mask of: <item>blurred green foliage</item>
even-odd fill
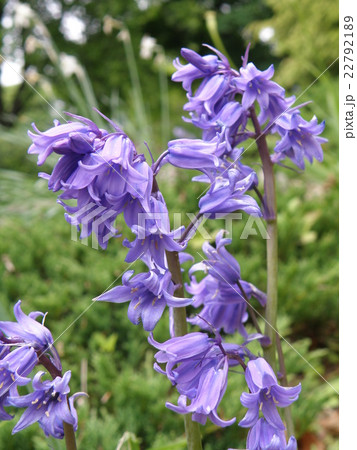
[[[140,326],[135,327],[127,319],[127,305],[91,302],[93,298],[120,281],[121,274],[128,268],[121,240],[129,234],[119,219],[118,226],[124,237],[110,241],[107,251],[96,250],[80,242],[63,217],[63,211],[42,180],[38,180],[35,159],[25,154],[29,141],[25,134],[32,120],[42,129],[49,128],[51,117],[58,118],[53,110],[26,85],[3,89],[0,93],[1,126],[0,133],[0,318],[11,321],[13,304],[21,297],[25,312],[36,310],[49,311],[45,322],[52,331],[65,368],[73,371],[72,391],[86,390],[90,398],[78,401],[79,422],[78,449],[122,449],[179,450],[185,448],[182,419],[165,408],[165,401],[177,401],[177,394],[166,379],[152,369],[154,351],[146,342],[147,335]],[[47,47],[38,47],[34,53],[25,53],[25,72],[31,65],[37,68],[39,77],[33,86],[57,109],[92,115],[91,106],[96,105],[121,124],[142,151],[147,152],[142,140],[147,139],[155,154],[176,133],[195,132],[180,119],[185,96],[176,84],[166,85],[171,68],[169,62],[184,45],[199,51],[201,42],[210,42],[205,26],[205,14],[212,9],[217,13],[218,27],[224,44],[238,66],[251,30],[255,33],[251,58],[262,68],[279,59],[271,57],[269,44],[258,42],[258,27],[274,26],[277,45],[270,50],[283,58],[278,72],[283,83],[301,86],[295,93],[298,97],[317,70],[322,71],[333,56],[334,43],[336,10],[304,3],[305,14],[297,14],[291,24],[294,7],[284,8],[273,1],[186,1],[111,2],[61,1],[62,15],[56,18],[49,10],[49,1],[29,1],[45,29],[24,28],[2,30],[2,36],[11,34],[13,48],[24,46],[29,36],[46,37]],[[301,357],[305,359],[337,389],[338,325],[338,213],[338,82],[333,70],[323,75],[298,101],[314,100],[305,109],[304,117],[309,120],[313,114],[326,121],[325,137],[330,141],[324,145],[325,161],[308,167],[303,175],[277,167],[279,223],[279,331],[295,349],[283,342],[290,384],[302,383],[301,398],[293,407],[297,438],[307,430],[319,432],[319,413],[324,409],[337,407],[337,394]],[[241,265],[242,277],[265,289],[265,243],[256,224],[252,226],[256,233],[242,239],[248,217],[243,214],[242,220],[233,222],[233,242],[230,249]],[[205,186],[189,182],[193,174],[165,166],[157,177],[170,211],[183,213],[183,225],[190,223],[186,212],[196,213],[198,198]],[[46,439],[37,424],[10,438],[14,422],[0,422],[0,446],[9,449],[64,449],[64,443]],[[222,430],[209,423],[203,430],[205,450],[245,446],[246,432],[235,425]],[[236,415],[238,421],[246,414],[238,400],[245,385],[242,374],[232,374],[220,412],[225,419]],[[61,18],[67,11],[78,14],[86,22],[86,40],[82,43],[67,41],[60,29]],[[153,60],[139,59],[139,43],[144,34],[154,36],[159,43]],[[66,75],[60,61],[61,52],[77,55],[81,74]],[[155,339],[162,341],[169,337],[166,314],[155,330]],[[189,245],[197,262],[201,259],[203,238],[198,234]],[[259,159],[254,145],[244,155],[245,163],[253,165],[259,173]],[[224,220],[202,224],[214,236],[217,229],[224,227]],[[311,38],[326,14],[330,18],[324,22],[320,39]],[[303,29],[307,22],[311,45],[306,45]],[[124,30],[130,34],[127,40],[115,37]],[[110,15],[114,22],[107,21],[106,33],[103,27],[105,15]],[[40,170],[50,171],[52,160]],[[286,63],[299,65],[297,71]],[[143,267],[136,263],[135,268],[139,272]]]
[[[333,0],[289,0],[284,2],[277,0],[266,0],[266,4],[272,9],[272,16],[264,20],[250,23],[247,29],[256,39],[263,29],[269,27],[274,30],[274,35],[269,41],[274,55],[283,59],[279,67],[277,81],[288,87],[295,85],[305,87],[327,69],[334,75],[338,75],[338,33],[339,29],[338,20],[338,3]]]

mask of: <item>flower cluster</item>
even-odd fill
[[[162,344],[155,341],[151,335],[149,339],[150,344],[159,350],[155,356],[157,363],[154,367],[158,372],[165,374],[177,389],[180,395],[177,405],[166,403],[168,408],[180,414],[192,413],[192,419],[202,424],[206,423],[207,418],[217,425],[223,427],[231,425],[235,422],[235,418],[225,421],[218,417],[217,409],[227,387],[228,368],[238,364],[237,358],[241,360],[245,355],[245,349],[237,345],[223,343],[218,333],[215,338],[209,338],[206,333],[196,332],[180,337],[174,337]],[[166,364],[165,370],[161,369],[160,364]]]
[[[103,129],[99,129],[95,123],[83,117],[70,114],[68,115],[79,121],[60,124],[57,120],[54,127],[42,133],[33,125],[36,133],[28,132],[33,142],[28,151],[31,154],[38,154],[38,164],[42,165],[51,153],[61,155],[51,174],[40,173],[40,176],[48,180],[48,188],[54,192],[62,191],[58,198],[58,202],[63,206],[66,212],[66,220],[73,225],[82,226],[81,233],[81,238],[86,238],[94,231],[101,247],[106,248],[108,239],[115,235],[116,231],[113,225],[117,216],[128,208],[133,201],[137,202],[144,211],[149,211],[149,198],[151,191],[153,179],[152,172],[145,160],[144,155],[138,154],[133,143],[121,129],[108,119],[115,131],[111,133]],[[77,206],[69,206],[63,201],[72,199],[76,200]]]
[[[252,144],[244,148],[241,143],[253,138],[257,141],[269,133],[279,135],[273,154],[265,153],[269,168],[287,157],[302,170],[306,161],[323,160],[321,145],[327,140],[319,136],[325,127],[314,118],[310,122],[303,119],[299,111],[303,105],[292,107],[295,97],[285,97],[285,90],[272,80],[274,66],[262,71],[248,60],[248,47],[240,70],[233,69],[225,55],[207,45],[212,54],[202,56],[190,49],[182,49],[181,54],[188,63],[184,65],[177,59],[174,63],[176,70],[172,77],[173,81],[182,83],[188,100],[183,109],[190,114],[185,120],[201,130],[201,139],[176,139],[169,142],[166,150],[151,167],[126,134],[115,123],[103,116],[113,128],[113,132],[101,129],[91,120],[70,114],[74,121],[61,124],[55,120],[55,126],[44,132],[29,133],[33,142],[28,153],[38,154],[38,164],[42,165],[53,152],[60,156],[51,174],[40,174],[53,192],[61,191],[57,201],[64,207],[66,220],[81,229],[81,239],[94,232],[101,247],[105,249],[109,238],[116,235],[115,220],[122,212],[126,225],[136,237],[131,241],[124,239],[123,244],[128,250],[125,260],[128,264],[141,259],[147,267],[147,272],[134,274],[132,269],[122,275],[122,284],[98,296],[95,300],[119,303],[129,302],[128,319],[136,325],[141,321],[144,329],[150,331],[149,342],[157,349],[155,369],[168,377],[179,393],[178,404],[166,403],[168,408],[180,414],[191,414],[194,421],[205,424],[208,418],[216,425],[223,427],[233,424],[236,419],[224,420],[219,417],[218,409],[227,387],[228,372],[231,367],[241,366],[250,392],[241,394],[241,404],[249,410],[238,425],[248,428],[247,448],[252,449],[296,449],[296,439],[291,435],[287,444],[284,432],[285,428],[277,408],[287,407],[298,398],[301,386],[283,387],[279,385],[273,370],[265,359],[251,353],[247,345],[257,338],[263,346],[269,344],[269,339],[261,333],[250,304],[253,296],[265,308],[267,296],[252,284],[242,280],[239,264],[225,247],[231,243],[222,230],[217,234],[215,247],[206,242],[202,247],[206,258],[189,269],[190,282],[185,287],[192,298],[175,297],[175,290],[184,285],[168,268],[173,252],[177,262],[176,272],[180,272],[179,261],[188,260],[183,252],[192,234],[182,228],[171,230],[167,206],[157,184],[156,175],[165,164],[201,172],[192,180],[208,184],[199,201],[197,223],[203,215],[211,219],[240,210],[254,216],[269,218],[268,188],[261,196],[256,172],[242,162],[244,153]],[[18,303],[14,308],[18,323],[0,322],[0,418],[7,420],[12,418],[3,408],[10,405],[27,408],[15,428],[14,433],[37,421],[47,435],[63,438],[63,421],[77,428],[77,415],[72,402],[78,394],[68,398],[70,370],[62,376],[60,363],[51,334],[44,325],[34,320],[43,313],[23,314]],[[200,331],[177,336],[171,323],[171,338],[163,343],[155,341],[152,332],[168,305],[172,318],[173,308],[191,305],[195,308],[201,307],[200,314],[187,320],[190,324],[214,333],[214,338]],[[30,382],[29,374],[38,363],[53,367],[52,380],[42,381],[43,371],[33,378],[33,392],[24,396],[18,395],[17,387]],[[224,342],[219,332],[230,334],[239,332],[244,340],[243,345]],[[250,312],[258,332],[249,335],[245,327]],[[205,277],[197,282],[195,275],[197,271],[205,271]],[[76,206],[67,205],[66,200],[76,200]],[[260,206],[252,196],[253,191],[259,197]]]
[[[178,59],[174,63],[177,70],[171,78],[176,82],[181,82],[187,93],[188,100],[183,109],[189,112],[190,118],[186,120],[202,130],[202,140],[181,139],[169,142],[167,161],[181,168],[194,168],[210,174],[210,182],[213,187],[216,178],[220,178],[220,182],[230,186],[228,172],[232,169],[238,172],[233,178],[237,180],[243,180],[243,171],[239,160],[240,156],[234,153],[237,145],[249,138],[258,138],[257,133],[270,134],[278,133],[280,139],[275,146],[272,161],[277,163],[288,156],[299,168],[304,169],[304,157],[311,163],[314,157],[320,162],[323,156],[321,146],[327,140],[319,136],[324,128],[324,123],[318,124],[315,116],[309,123],[301,117],[299,107],[291,107],[296,97],[285,97],[285,90],[271,79],[274,73],[273,65],[261,72],[254,64],[248,61],[248,48],[241,67],[238,71],[232,68],[224,55],[210,46],[205,46],[214,53],[203,57],[190,49],[182,49],[181,54],[189,64],[182,65]],[[248,122],[255,114],[255,102],[259,108],[258,118],[259,130],[255,127],[255,132],[250,131],[247,126]],[[233,190],[232,194],[234,199],[241,200],[236,209],[242,209],[248,199],[242,198]],[[240,195],[255,186],[245,181],[241,187]],[[195,93],[191,86],[194,81],[200,81]],[[223,165],[224,171],[218,171]],[[259,128],[264,126],[263,131]],[[240,97],[241,101],[236,100]]]
[[[68,398],[69,388],[68,384],[72,373],[68,370],[62,377],[61,373],[62,369],[59,357],[54,345],[51,332],[43,325],[45,314],[38,312],[32,312],[27,316],[21,309],[21,301],[18,301],[13,309],[17,322],[0,321],[0,420],[10,420],[14,417],[7,413],[4,407],[11,406],[27,408],[14,428],[13,433],[19,432],[37,421],[46,435],[61,439],[64,435],[63,421],[69,424],[76,430],[78,421],[74,403],[75,398],[85,393],[77,393]],[[31,380],[29,376],[35,367],[40,364],[48,368],[52,376],[56,375],[52,381],[41,379],[45,372],[41,371],[34,376],[32,384],[34,391],[29,394],[22,396],[18,394],[18,387],[29,384]],[[35,319],[40,316],[44,317],[41,324]]]
[[[151,331],[161,316],[165,306],[176,307],[184,306],[190,303],[191,299],[179,299],[172,296],[175,289],[167,266],[166,251],[182,251],[186,245],[179,241],[183,228],[171,231],[168,212],[164,198],[159,190],[151,167],[146,162],[143,154],[138,154],[133,143],[118,126],[106,118],[114,129],[112,133],[98,128],[96,124],[88,119],[70,114],[77,122],[69,122],[62,125],[56,121],[54,127],[42,133],[34,126],[38,134],[28,133],[33,141],[28,153],[39,155],[37,164],[43,164],[48,156],[53,152],[61,155],[54,168],[51,175],[39,174],[48,180],[48,187],[55,192],[61,190],[58,201],[66,210],[66,219],[73,225],[81,226],[81,238],[85,238],[93,231],[97,235],[98,241],[102,248],[106,248],[109,237],[114,236],[116,231],[113,225],[117,216],[122,213],[127,225],[136,237],[132,242],[124,238],[123,245],[129,249],[125,261],[132,262],[141,259],[149,267],[148,274],[139,274],[128,281],[132,273],[123,276],[124,286],[116,287],[96,299],[117,302],[131,301],[128,313],[130,320],[136,324],[142,319],[144,327],[147,331]],[[77,199],[77,206],[68,206],[63,200]],[[128,289],[132,293],[128,296]]]
[[[126,272],[122,278],[123,286],[117,286],[93,300],[121,303],[129,301],[128,317],[132,323],[137,325],[141,320],[146,331],[152,331],[161,317],[166,305],[170,307],[182,307],[192,303],[191,299],[174,297],[175,286],[171,279],[171,274],[168,268],[166,253],[174,251],[180,252],[184,249],[186,244],[179,241],[183,228],[171,231],[168,212],[164,198],[159,190],[153,190],[149,197],[147,211],[138,203],[123,213],[126,221],[136,236],[135,240],[131,242],[126,238],[122,244],[129,249],[125,261],[132,262],[140,259],[145,263],[149,270],[148,272],[135,275],[132,279],[133,271]]]
[[[242,427],[252,427],[248,435],[247,445],[249,449],[272,448],[286,448],[290,450],[296,449],[296,440],[292,435],[287,447],[284,434],[285,428],[276,407],[287,407],[297,399],[301,389],[300,385],[289,388],[280,386],[273,371],[267,362],[262,358],[256,358],[246,347],[233,344],[224,343],[220,335],[216,332],[214,338],[210,338],[206,333],[194,332],[183,336],[172,338],[162,344],[155,341],[151,334],[148,341],[159,350],[155,355],[156,362],[154,368],[159,372],[165,375],[177,389],[180,394],[177,405],[170,403],[165,404],[168,408],[180,414],[192,413],[193,420],[205,425],[207,418],[217,425],[223,427],[234,424],[235,418],[225,421],[218,417],[217,409],[224,395],[227,385],[228,369],[239,364],[245,369],[245,376],[250,393],[243,393],[241,397],[241,404],[249,409],[247,414],[238,424]],[[259,418],[259,411],[262,411],[264,418]],[[160,364],[166,364],[165,370],[161,368]],[[246,357],[250,361],[245,365]]]
[[[70,390],[68,386],[72,372],[68,371],[61,377],[56,377],[53,381],[48,380],[40,381],[45,372],[41,371],[34,376],[32,384],[34,390],[32,393],[22,396],[11,396],[8,400],[9,404],[21,408],[27,408],[14,428],[13,433],[18,432],[38,421],[46,436],[52,436],[61,440],[64,434],[63,427],[63,421],[73,426],[76,432],[78,424],[77,414],[74,407],[74,399],[83,393],[78,393],[68,398],[68,394]]]
[[[267,156],[274,163],[279,163],[287,157],[302,170],[306,158],[311,164],[314,158],[321,162],[323,156],[321,146],[327,140],[320,137],[325,123],[318,124],[316,117],[309,122],[301,117],[300,110],[303,105],[293,107],[295,97],[286,97],[284,89],[272,80],[274,66],[262,71],[248,61],[248,47],[240,70],[233,69],[224,55],[207,45],[213,54],[202,56],[188,49],[182,49],[181,53],[187,62],[185,66],[177,59],[174,63],[176,70],[172,81],[181,82],[187,93],[188,102],[184,106],[190,117],[184,119],[202,131],[201,139],[178,139],[170,141],[160,161],[160,167],[166,163],[185,169],[194,169],[202,172],[192,180],[209,184],[199,201],[199,216],[213,218],[239,210],[254,216],[264,215],[269,218],[269,199],[259,193],[257,173],[241,161],[245,150],[240,144],[251,138],[256,140],[268,134],[279,135],[273,154]],[[165,371],[156,364],[156,369],[165,374],[176,387],[179,393],[178,405],[166,404],[171,409],[182,414],[193,413],[193,419],[204,424],[208,416],[217,425],[226,426],[217,415],[217,408],[226,389],[228,369],[232,363],[243,366],[250,393],[242,393],[241,402],[249,411],[238,425],[250,428],[247,443],[248,449],[296,449],[296,440],[292,435],[286,443],[284,432],[285,428],[276,407],[286,407],[298,398],[301,389],[300,385],[290,388],[280,386],[274,373],[267,361],[250,353],[246,346],[252,339],[259,339],[262,345],[268,345],[269,338],[262,335],[256,323],[257,333],[248,335],[244,325],[248,318],[249,301],[254,296],[264,308],[267,301],[266,295],[250,283],[241,279],[240,266],[225,247],[232,242],[221,232],[217,235],[215,248],[206,242],[202,247],[206,258],[200,263],[193,265],[189,271],[190,283],[185,288],[193,297],[193,307],[203,307],[198,315],[188,321],[206,331],[214,330],[216,338],[212,339],[200,332],[173,338],[161,345],[150,338],[150,343],[160,350],[155,356],[158,364],[166,364]],[[243,347],[235,346],[233,358],[216,330],[231,334],[239,332],[245,340]],[[205,277],[198,282],[194,274],[198,271],[205,271]],[[250,194],[253,190],[261,201],[261,208]],[[248,127],[252,123],[254,132]]]
[[[248,436],[248,449],[273,448],[285,448],[291,450],[297,448],[295,438],[291,437],[287,447],[284,434],[285,427],[278,412],[277,407],[287,407],[297,400],[301,390],[301,385],[293,387],[284,387],[279,385],[272,369],[262,357],[255,360],[249,361],[245,373],[245,377],[250,392],[241,394],[241,404],[249,409],[245,416],[238,424],[242,427],[252,427]],[[261,411],[264,417],[259,419],[259,411]]]
[[[201,329],[209,330],[211,326],[230,334],[234,334],[237,330],[245,339],[248,339],[248,335],[244,325],[248,318],[247,308],[249,299],[254,296],[264,307],[266,303],[266,295],[258,289],[251,283],[241,280],[240,267],[237,261],[228,251],[225,247],[231,243],[231,239],[224,238],[224,230],[221,230],[216,237],[216,248],[212,247],[209,243],[205,242],[202,248],[207,259],[192,266],[189,272],[192,275],[195,271],[203,271],[208,274],[199,282],[197,282],[195,276],[191,277],[190,285],[186,286],[187,291],[193,295],[193,307],[203,307],[198,316],[188,320],[193,324],[200,326]],[[260,339],[264,340],[264,336],[260,336]],[[259,337],[255,335],[252,337]]]

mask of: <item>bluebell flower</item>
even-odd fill
[[[30,347],[25,347],[23,346],[7,352],[1,351],[0,368],[0,420],[11,420],[13,417],[4,410],[4,406],[9,406],[8,400],[9,396],[17,395],[17,386],[22,386],[27,384],[32,380],[26,377],[34,368],[38,362],[38,358],[34,349]]]
[[[246,66],[241,68],[239,72],[241,76],[235,77],[233,82],[242,94],[242,105],[245,110],[249,109],[255,101],[257,101],[261,109],[267,109],[269,106],[269,96],[273,96],[283,98],[285,92],[283,88],[276,83],[270,80],[274,73],[274,68],[272,64],[266,71],[261,71],[255,67],[254,63],[248,63]]]
[[[191,324],[199,326],[202,330],[210,330],[210,324],[218,330],[222,330],[228,334],[234,334],[237,330],[245,340],[251,339],[253,336],[248,334],[245,328],[245,324],[248,319],[247,304],[239,290],[238,287],[225,289],[223,294],[220,290],[224,287],[224,283],[217,283],[217,291],[221,293],[215,295],[210,292],[206,298],[202,308],[198,315],[188,319]],[[247,290],[246,286],[252,286],[248,283],[241,282],[244,287],[248,301],[251,297],[251,291]],[[263,341],[265,336],[256,334],[254,337]],[[195,293],[194,289],[190,288],[190,293]],[[195,301],[192,306],[197,306]],[[194,300],[198,297],[194,296]]]
[[[274,427],[270,424],[263,418],[260,418],[254,426],[249,430],[247,438],[247,449],[252,450],[297,450],[297,443],[295,437],[293,436],[290,437],[288,443],[286,443],[285,433],[281,430]]]
[[[240,399],[243,406],[249,409],[244,418],[239,422],[239,426],[249,428],[253,426],[258,422],[259,415],[260,410],[267,422],[273,427],[283,431],[285,427],[276,407],[287,407],[297,400],[301,390],[301,384],[294,387],[284,387],[279,385],[276,377],[270,365],[262,357],[248,362],[245,377],[250,393],[243,392]]]
[[[9,397],[8,402],[15,407],[27,408],[16,425],[13,430],[13,434],[20,431],[38,421],[46,436],[52,436],[58,439],[62,439],[64,435],[63,421],[73,426],[75,432],[78,425],[77,416],[74,410],[73,401],[68,402],[68,393],[70,392],[69,383],[72,372],[68,371],[61,377],[57,377],[53,380],[40,381],[45,372],[40,371],[34,376],[33,383],[34,392],[23,396],[19,396]]]
[[[254,175],[250,174],[242,180],[240,171],[232,167],[215,178],[206,194],[200,199],[199,203],[200,213],[213,218],[215,214],[226,214],[240,210],[241,210],[251,215],[260,217],[262,214],[260,209],[255,199],[250,196],[245,194],[252,186],[255,181]]]
[[[219,61],[216,55],[201,56],[192,50],[186,48],[182,48],[181,51],[182,56],[190,63],[186,65],[182,65],[177,57],[173,63],[177,71],[172,76],[172,80],[176,82],[182,82],[184,89],[190,94],[192,93],[191,88],[193,82],[198,79],[208,76],[213,73],[216,72],[219,66]]]
[[[216,114],[221,109],[222,105],[231,100],[231,96],[227,95],[232,92],[232,88],[230,82],[232,78],[232,74],[228,72],[227,74],[218,73],[204,79],[193,96],[188,96],[189,100],[184,106],[183,110],[189,111],[193,111],[200,115],[205,114],[212,116]]]
[[[205,330],[210,330],[210,324],[218,330],[223,330],[227,333],[232,334],[238,331],[246,340],[252,337],[248,335],[244,325],[248,319],[247,306],[247,301],[254,297],[260,302],[263,307],[266,303],[266,295],[258,289],[251,283],[241,280],[240,267],[237,261],[228,251],[225,247],[231,243],[231,239],[225,238],[224,235],[225,231],[221,230],[216,237],[216,244],[215,248],[206,241],[201,248],[207,257],[203,261],[192,266],[189,272],[191,276],[190,285],[186,285],[186,289],[193,297],[193,302],[192,306],[197,307],[204,306],[199,314],[187,320]],[[209,274],[198,283],[192,274],[201,270]],[[255,335],[254,337],[260,339],[265,339],[262,335]],[[244,294],[240,291],[242,287]],[[237,283],[239,280],[240,286]]]
[[[238,92],[232,80],[238,76],[237,72],[231,68],[227,59],[224,55],[214,48],[207,45],[206,46],[217,55],[210,55],[202,57],[193,51],[185,49],[181,52],[182,56],[190,63],[183,67],[177,60],[173,63],[178,70],[172,77],[173,81],[178,81],[183,83],[183,87],[187,92],[188,101],[184,106],[184,110],[189,111],[192,119],[184,119],[191,122],[196,126],[205,130],[203,136],[203,140],[211,140],[217,132],[225,134],[225,129],[229,129],[232,136],[239,126],[245,127],[246,117],[245,112],[243,115],[238,102],[234,102],[235,96]],[[198,79],[202,79],[200,84],[194,94],[192,91],[192,82]]]
[[[276,119],[285,113],[292,105],[295,101],[295,96],[293,96],[286,98],[282,96],[276,95],[269,95],[269,99],[268,104],[266,107],[261,108],[258,116],[258,120],[261,125],[265,123],[268,120],[267,128],[270,128],[270,124],[274,124]]]
[[[312,164],[313,158],[321,162],[323,159],[323,151],[320,145],[328,140],[319,136],[325,128],[325,121],[319,124],[315,115],[310,122],[303,119],[298,111],[295,110],[291,113],[287,112],[277,119],[274,128],[282,137],[277,143],[274,149],[275,154],[272,155],[272,162],[278,162],[288,156],[302,171],[305,168],[304,157]]]
[[[177,167],[188,169],[204,170],[207,169],[216,169],[220,163],[219,157],[223,154],[226,148],[226,144],[214,138],[210,141],[204,141],[200,139],[181,139],[173,140],[168,143],[168,154],[164,160]]]
[[[174,65],[177,70],[172,76],[172,80],[176,82],[182,82],[184,88],[190,97],[192,94],[192,84],[195,80],[203,78],[204,80],[209,79],[217,74],[231,71],[229,63],[226,57],[220,52],[212,47],[205,45],[208,48],[213,51],[217,55],[211,55],[201,56],[192,50],[185,48],[181,49],[181,54],[189,64],[185,65],[181,64],[178,57],[174,62]]]
[[[96,298],[95,300],[119,303],[130,301],[128,312],[129,319],[133,324],[137,325],[141,319],[143,327],[146,331],[152,331],[161,317],[166,305],[170,307],[182,307],[192,303],[192,299],[174,297],[173,294],[175,287],[171,279],[171,273],[167,271],[163,273],[157,269],[153,269],[146,273],[140,273],[133,276],[134,271],[128,271],[123,275],[122,280],[123,285],[115,287]]]
[[[198,169],[202,171],[203,173],[192,178],[192,181],[213,184],[216,178],[221,179],[228,176],[228,171],[232,169],[232,170],[236,171],[237,181],[241,181],[249,177],[250,182],[247,189],[251,190],[258,186],[258,178],[256,172],[250,167],[241,163],[240,157],[244,151],[244,147],[241,147],[232,149],[229,156],[233,161],[230,161],[226,155],[220,158],[219,159],[219,167],[210,167]]]
[[[195,126],[202,129],[202,139],[206,141],[210,141],[218,136],[219,141],[225,144],[225,155],[230,155],[232,150],[241,140],[245,140],[250,136],[248,132],[244,134],[248,118],[247,111],[242,108],[241,104],[237,101],[228,101],[222,103],[222,107],[213,115],[208,115],[203,112],[202,114],[190,113],[191,117],[190,122]],[[237,134],[239,130],[240,135]],[[184,120],[188,121],[185,117]]]
[[[183,230],[182,228],[172,231],[170,229],[169,217],[165,201],[161,193],[158,191],[150,196],[149,205],[149,212],[138,212],[136,224],[131,226],[131,231],[136,235],[136,239],[132,243],[125,239],[122,244],[130,249],[125,259],[126,262],[132,262],[140,258],[144,260],[149,267],[152,262],[163,269],[167,269],[165,251],[181,251],[185,248],[185,244],[177,242],[175,239],[180,238]]]
[[[155,341],[151,334],[148,342],[160,351],[154,356],[157,362],[154,366],[155,370],[166,375],[179,392],[178,405],[166,403],[168,408],[180,414],[192,413],[192,419],[204,425],[208,417],[215,424],[222,427],[229,426],[235,422],[235,418],[225,421],[218,417],[217,409],[226,390],[227,384],[228,367],[238,365],[237,359],[228,357],[237,355],[243,360],[246,354],[244,349],[236,344],[223,344],[219,335],[210,339],[206,333],[195,332],[179,337],[172,338],[162,344]],[[166,364],[165,370],[161,369],[160,364]]]
[[[45,355],[49,357],[52,363],[58,370],[62,369],[59,356],[53,344],[54,342],[51,332],[44,326],[45,314],[40,312],[32,312],[27,316],[21,309],[21,299],[14,305],[14,314],[17,322],[4,321],[0,321],[0,331],[6,335],[8,342],[14,345],[32,347],[38,355],[38,356]],[[35,319],[42,316],[42,323],[40,323]]]
[[[93,148],[94,142],[107,133],[103,130],[100,130],[95,123],[81,116],[71,115],[71,117],[78,119],[80,122],[69,122],[65,124],[60,124],[59,120],[54,121],[54,127],[44,132],[39,131],[34,123],[32,125],[36,133],[29,131],[28,134],[34,143],[28,149],[29,154],[38,154],[38,165],[42,165],[50,155],[54,152],[58,154],[70,156],[75,160],[75,155],[80,156],[94,151]],[[53,179],[51,184],[57,188],[56,184]]]
[[[38,164],[43,164],[47,157],[54,152],[61,156],[50,175],[42,173],[39,175],[48,180],[48,187],[55,192],[62,191],[58,198],[58,202],[64,207],[66,220],[73,225],[82,228],[80,237],[85,238],[93,232],[97,235],[98,242],[102,248],[106,248],[108,239],[116,234],[114,223],[117,216],[124,210],[131,199],[135,198],[140,201],[144,209],[148,209],[148,202],[152,187],[153,177],[151,169],[147,164],[143,155],[138,154],[133,143],[123,131],[111,121],[106,118],[115,129],[113,133],[100,129],[91,121],[83,117],[69,114],[81,122],[71,122],[61,125],[57,120],[54,127],[41,134],[34,126],[38,134],[28,133],[34,142],[29,149],[29,153],[39,154]],[[76,200],[76,206],[70,206],[65,202],[72,199]]]
[[[226,281],[228,283],[236,283],[236,280],[241,278],[240,273],[240,267],[236,259],[230,254],[226,248],[226,246],[232,244],[232,239],[225,237],[226,231],[221,229],[217,234],[215,240],[215,248],[209,242],[205,242],[202,246],[202,250],[206,257],[206,259],[199,263],[192,266],[189,273],[191,274],[198,270],[204,270],[212,276],[220,280]]]

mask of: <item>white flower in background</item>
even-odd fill
[[[115,19],[112,17],[108,15],[105,15],[103,19],[103,32],[108,35],[111,34],[114,29],[120,29],[123,27],[123,23],[119,20]]]
[[[87,38],[86,33],[86,24],[83,17],[70,12],[65,12],[62,16],[60,27],[60,29],[66,39],[70,41],[78,44],[82,44],[86,42]]]
[[[130,40],[130,34],[128,30],[126,29],[124,29],[118,33],[117,38],[120,41],[125,42],[129,42]]]
[[[69,77],[73,75],[74,74],[78,76],[79,77],[83,76],[83,69],[79,62],[75,56],[66,54],[64,53],[60,53],[59,57],[60,59],[60,63],[63,73],[65,77]]]
[[[30,27],[31,23],[31,18],[32,20],[35,16],[34,12],[29,5],[23,3],[19,3],[15,5],[14,12],[14,24],[16,28],[26,28]]]
[[[30,66],[26,71],[25,74],[25,78],[28,83],[32,85],[37,83],[40,79],[40,75],[36,68],[34,66]]]
[[[25,52],[28,54],[30,54],[34,53],[37,49],[42,47],[42,45],[40,41],[33,35],[29,35],[26,39],[24,45]]]
[[[275,33],[274,29],[271,27],[265,27],[261,29],[259,33],[259,38],[262,42],[266,43],[270,41],[273,37]]]
[[[140,47],[140,57],[143,59],[151,59],[153,56],[154,51],[157,50],[157,43],[156,39],[150,36],[146,35],[144,35],[141,40]]]

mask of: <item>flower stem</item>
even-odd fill
[[[205,13],[204,17],[206,23],[206,27],[214,46],[220,51],[225,54],[230,63],[231,67],[234,67],[234,64],[229,55],[225,47],[218,30],[217,14],[216,11],[210,10]]]
[[[256,134],[256,140],[259,153],[262,161],[264,177],[264,214],[267,224],[267,232],[268,236],[267,243],[267,301],[265,319],[266,317],[265,333],[270,339],[271,345],[263,348],[265,358],[276,372],[276,352],[278,348],[279,364],[283,371],[283,385],[287,386],[286,372],[283,355],[280,344],[280,339],[277,332],[278,287],[278,239],[277,210],[275,184],[275,179],[272,160],[271,161],[265,133],[261,129],[253,106],[250,110],[252,120]],[[293,435],[293,422],[291,414],[291,407],[285,408],[285,417],[289,436]]]
[[[192,420],[191,414],[184,415],[184,420],[188,450],[202,450],[202,446],[200,429],[198,423]],[[183,281],[181,271],[178,254],[177,252],[166,252],[168,267],[171,273],[173,282],[177,287],[175,295],[182,298],[184,297]],[[184,307],[173,309],[174,321],[174,326],[175,336],[182,336],[187,334],[186,308]]]
[[[77,450],[75,434],[74,430],[72,425],[65,422],[63,422],[64,433],[65,437],[66,449],[69,450]]]
[[[195,228],[195,232],[196,231],[199,225],[199,223],[203,215],[202,213],[198,212],[195,217],[193,221],[192,220],[183,233],[180,239],[179,240],[180,243],[184,242],[185,240],[189,235],[192,229]]]
[[[276,338],[277,318],[278,296],[278,240],[277,217],[277,212],[274,171],[270,157],[265,134],[263,134],[261,129],[253,106],[250,110],[251,117],[256,134],[256,141],[263,167],[264,179],[264,214],[267,224],[267,232],[268,236],[267,243],[267,295],[265,335],[269,336],[271,344],[264,348],[264,356],[275,372],[276,368]]]
[[[268,236],[267,243],[267,301],[265,318],[266,318],[265,333],[270,339],[271,343],[272,344],[264,348],[264,355],[267,360],[274,370],[276,370],[276,335],[275,331],[277,326],[277,319],[278,297],[277,293],[278,269],[278,244],[277,223],[275,219],[274,221],[267,221],[267,232]]]

